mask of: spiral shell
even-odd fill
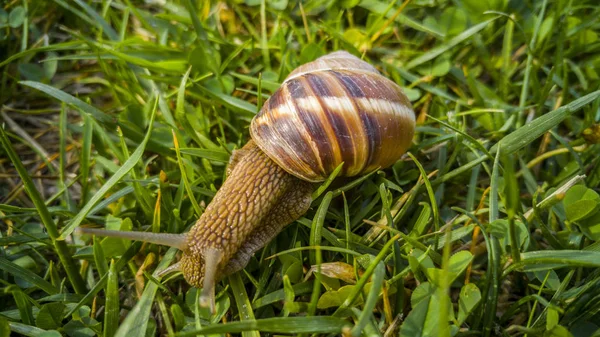
[[[311,182],[324,181],[340,163],[345,163],[339,176],[353,176],[368,173],[378,168],[388,167],[398,160],[410,145],[415,130],[415,115],[408,99],[399,86],[383,76],[371,65],[344,51],[339,51],[324,56],[297,68],[287,77],[282,85],[269,99],[253,120],[250,129],[253,140],[270,158],[292,175]]]

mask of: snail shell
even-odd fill
[[[253,139],[263,152],[289,173],[299,178],[313,182],[323,181],[343,162],[343,167],[340,176],[352,176],[369,173],[374,170],[392,165],[410,146],[415,127],[415,115],[409,100],[398,85],[380,74],[373,66],[346,52],[341,51],[329,54],[297,68],[288,76],[280,87],[265,103],[262,109],[253,119],[250,130]]]

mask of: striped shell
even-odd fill
[[[408,99],[399,86],[383,76],[371,65],[344,51],[339,51],[324,56],[297,68],[287,77],[282,85],[269,99],[253,120],[250,129],[253,140],[270,158],[292,175],[311,182],[324,181],[340,163],[345,162],[340,176],[355,176],[393,165],[410,146],[415,127],[415,115]]]

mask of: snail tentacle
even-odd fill
[[[80,227],[79,226],[78,231],[84,234],[89,234],[107,237],[119,238],[145,242],[173,247],[184,251],[187,247],[185,234],[161,233],[126,231],[109,230]]]

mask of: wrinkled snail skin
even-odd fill
[[[202,287],[204,279],[205,257],[208,250],[217,250],[221,259],[217,269],[217,280],[223,275],[232,273],[245,267],[251,256],[281,231],[283,227],[305,213],[310,205],[311,185],[289,174],[274,162],[251,141],[245,147],[236,152],[229,169],[230,174],[202,215],[186,236],[186,248],[183,252],[180,267],[187,282],[194,286]]]
[[[181,270],[187,283],[202,288],[201,305],[208,306],[214,311],[214,286],[218,279],[244,268],[253,254],[274,238],[284,227],[304,214],[310,206],[314,183],[325,180],[340,164],[344,163],[340,176],[356,176],[393,165],[410,146],[415,128],[415,116],[409,101],[398,85],[383,76],[371,65],[346,52],[335,52],[299,67],[291,73],[281,86],[267,101],[252,121],[250,128],[251,140],[242,148],[233,152],[224,183],[191,230],[187,234],[173,235],[128,232],[120,237],[145,241],[177,247],[183,252],[181,260],[170,268]],[[119,232],[91,230],[81,230],[93,234],[119,237]]]

